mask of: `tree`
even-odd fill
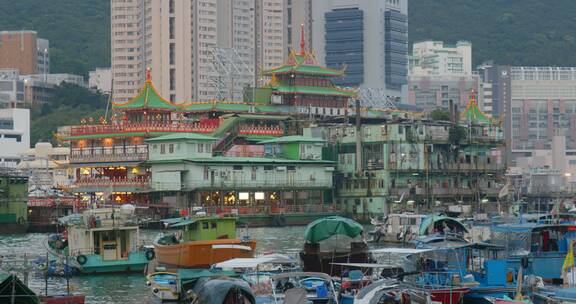
[[[429,113],[429,118],[433,120],[444,121],[450,121],[451,119],[451,114],[448,110],[441,108],[437,108],[435,109]]]

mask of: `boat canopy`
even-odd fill
[[[326,281],[331,282],[333,281],[333,278],[329,275],[325,273],[317,272],[286,272],[280,274],[274,275],[270,277],[273,281],[277,281],[283,279],[289,278],[310,277],[314,277],[322,279]]]
[[[0,274],[0,303],[9,303],[11,299],[16,299],[16,303],[31,304],[35,304],[40,303],[38,296],[30,289],[15,275],[7,275]]]
[[[418,254],[430,251],[430,249],[424,249],[404,248],[381,248],[379,249],[375,249],[370,251],[371,253],[376,254],[407,254],[405,255],[414,254]]]
[[[182,288],[193,286],[197,280],[201,278],[222,277],[228,277],[237,276],[237,274],[233,271],[212,270],[208,269],[178,269],[177,272],[179,284]]]
[[[292,264],[296,262],[295,260],[287,256],[278,254],[272,254],[254,258],[237,258],[228,260],[214,265],[215,268],[227,269],[236,268],[255,268],[263,264]]]
[[[364,268],[386,268],[395,267],[395,265],[387,264],[366,263],[330,263],[333,265],[343,266],[347,267]]]
[[[466,233],[469,232],[468,228],[461,222],[457,219],[450,217],[442,215],[434,215],[426,218],[421,222],[419,229],[419,235],[423,235],[427,234],[429,228],[433,228],[437,223],[441,222],[445,222],[450,225]]]
[[[344,235],[353,238],[363,233],[363,227],[357,222],[351,219],[338,216],[331,216],[316,220],[308,225],[304,233],[304,239],[310,243],[318,243],[335,235]]]
[[[565,228],[568,230],[576,230],[576,225],[572,224],[548,224],[526,223],[520,224],[506,224],[496,225],[491,228],[492,232],[507,233],[526,233],[530,232],[534,230],[539,230],[553,228]]]

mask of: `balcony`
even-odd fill
[[[120,179],[111,179],[103,177],[101,178],[81,178],[75,182],[73,190],[77,192],[101,192],[106,191],[129,192],[134,192],[146,190],[149,188],[150,181],[149,177],[126,178]]]
[[[211,133],[218,128],[219,124],[218,120],[212,119],[198,122],[183,122],[171,121],[165,122],[159,121],[137,122],[131,122],[116,124],[88,125],[72,126],[70,130],[70,136],[76,136],[98,134],[112,134],[132,132],[167,132],[171,133],[180,132],[207,133]]]
[[[284,135],[284,130],[279,126],[255,126],[241,125],[238,130],[238,134],[243,135],[252,135],[273,136],[280,136]]]
[[[331,214],[338,213],[340,208],[335,204],[326,205],[324,204],[315,204],[313,205],[288,205],[283,207],[261,206],[237,206],[215,207],[203,207],[207,214],[212,215],[222,215],[226,214],[239,215],[262,215],[266,214],[270,215],[277,214],[319,214]]]
[[[108,162],[118,162],[141,161],[146,161],[148,157],[148,145],[131,145],[129,146],[99,147],[87,148],[72,148],[71,151],[70,162],[73,163]]]

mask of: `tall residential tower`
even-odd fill
[[[205,101],[215,99],[239,99],[238,93],[245,85],[251,85],[258,80],[259,70],[281,65],[285,49],[284,28],[284,0],[239,0],[235,1],[221,0],[135,0],[128,2],[121,0],[112,0],[112,66],[114,82],[114,99],[121,102],[135,95],[138,89],[144,82],[146,68],[150,67],[153,71],[154,82],[160,94],[175,102],[196,101]]]

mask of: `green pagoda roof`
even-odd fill
[[[473,93],[472,93],[466,109],[462,112],[460,117],[461,121],[468,123],[477,124],[489,124],[493,123],[492,118],[480,110],[475,97]]]
[[[280,93],[295,93],[306,94],[329,95],[336,95],[350,97],[355,95],[354,91],[345,90],[337,87],[323,87],[301,86],[289,86],[280,84],[276,86],[272,86],[275,92]]]
[[[287,143],[306,142],[324,142],[325,140],[319,138],[315,138],[306,136],[298,135],[294,135],[290,136],[285,136],[268,140],[261,141],[260,144],[282,143]]]
[[[195,140],[214,141],[218,139],[214,137],[208,136],[202,134],[194,133],[174,133],[166,135],[165,135],[148,139],[144,141],[151,142],[165,141],[176,140]]]
[[[125,103],[113,102],[113,106],[118,109],[123,109],[127,110],[134,109],[150,109],[173,110],[177,110],[180,106],[175,104],[170,101],[163,98],[157,91],[152,83],[150,73],[147,69],[147,78],[145,83],[140,90],[137,96],[126,102]]]
[[[344,69],[340,70],[331,69],[326,67],[320,66],[313,53],[304,51],[297,54],[293,49],[285,63],[282,65],[263,72],[264,75],[285,74],[291,73],[308,74],[312,74],[320,76],[335,77],[343,76],[345,72]]]

